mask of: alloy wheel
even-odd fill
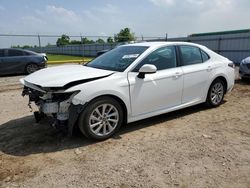
[[[215,83],[212,87],[211,90],[210,98],[211,96],[211,102],[215,105],[217,105],[222,101],[224,93],[224,87],[222,83],[220,82]]]
[[[26,72],[30,74],[38,70],[38,66],[35,64],[29,64],[26,69],[28,71]]]
[[[111,133],[115,129],[118,124],[119,120],[119,114],[117,109],[114,105],[110,104],[103,104],[101,105],[100,105],[93,110],[89,118],[89,126],[91,131],[96,135],[101,136],[105,136]]]

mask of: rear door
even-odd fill
[[[0,50],[0,74],[4,74],[5,72],[5,62],[4,64],[5,52],[7,50],[1,49]]]
[[[212,68],[209,61],[209,56],[203,51],[199,48],[194,46],[188,45],[182,45],[178,46],[181,58],[183,74],[184,82],[182,101],[183,104],[188,103],[193,103],[202,101],[206,97],[210,74],[211,74]]]
[[[3,63],[4,61],[4,69],[6,72],[7,73],[17,73],[24,72],[25,66],[25,58],[23,52],[23,51],[16,49],[9,49],[8,48],[6,58],[5,56]]]

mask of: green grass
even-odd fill
[[[47,54],[48,60],[49,62],[54,61],[61,61],[74,60],[85,61],[89,61],[93,58],[86,57],[74,56],[65,55],[61,55]]]

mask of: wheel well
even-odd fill
[[[28,66],[32,64],[36,64],[35,65],[37,64],[33,62],[30,62],[26,64],[25,67],[25,71],[26,71]]]
[[[223,81],[224,85],[225,93],[227,92],[227,86],[228,86],[226,78],[222,76],[218,76],[220,77],[216,77],[213,81],[212,84],[215,80],[219,79]]]
[[[103,97],[109,97],[117,101],[121,106],[124,113],[123,124],[127,124],[127,112],[128,114],[127,108],[124,102],[118,97],[114,95],[102,95],[100,96],[99,96],[86,103],[86,105],[87,105],[93,101]],[[73,117],[73,119],[71,123],[71,126],[69,128],[69,135],[76,134],[79,132],[79,127],[77,126],[79,118],[79,114],[87,107],[85,106],[81,106],[84,108],[80,109],[79,110],[78,116],[77,114],[75,121]]]
[[[99,98],[105,97],[109,97],[115,99],[118,103],[119,101],[119,103],[121,106],[124,114],[123,123],[126,124],[127,124],[127,115],[128,111],[126,106],[122,99],[121,99],[118,97],[114,95],[109,95],[110,94],[106,95],[102,95],[95,98],[90,101],[88,102],[90,102]]]

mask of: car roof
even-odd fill
[[[38,53],[33,51],[20,48],[0,48],[0,50],[17,50],[21,51],[28,52],[35,54],[36,54]]]
[[[2,50],[22,50],[24,49],[18,48],[0,48]]]
[[[154,47],[158,47],[168,45],[191,45],[199,47],[200,47],[202,46],[194,43],[186,42],[140,42],[142,43],[137,43],[122,45],[125,46],[139,46]]]

